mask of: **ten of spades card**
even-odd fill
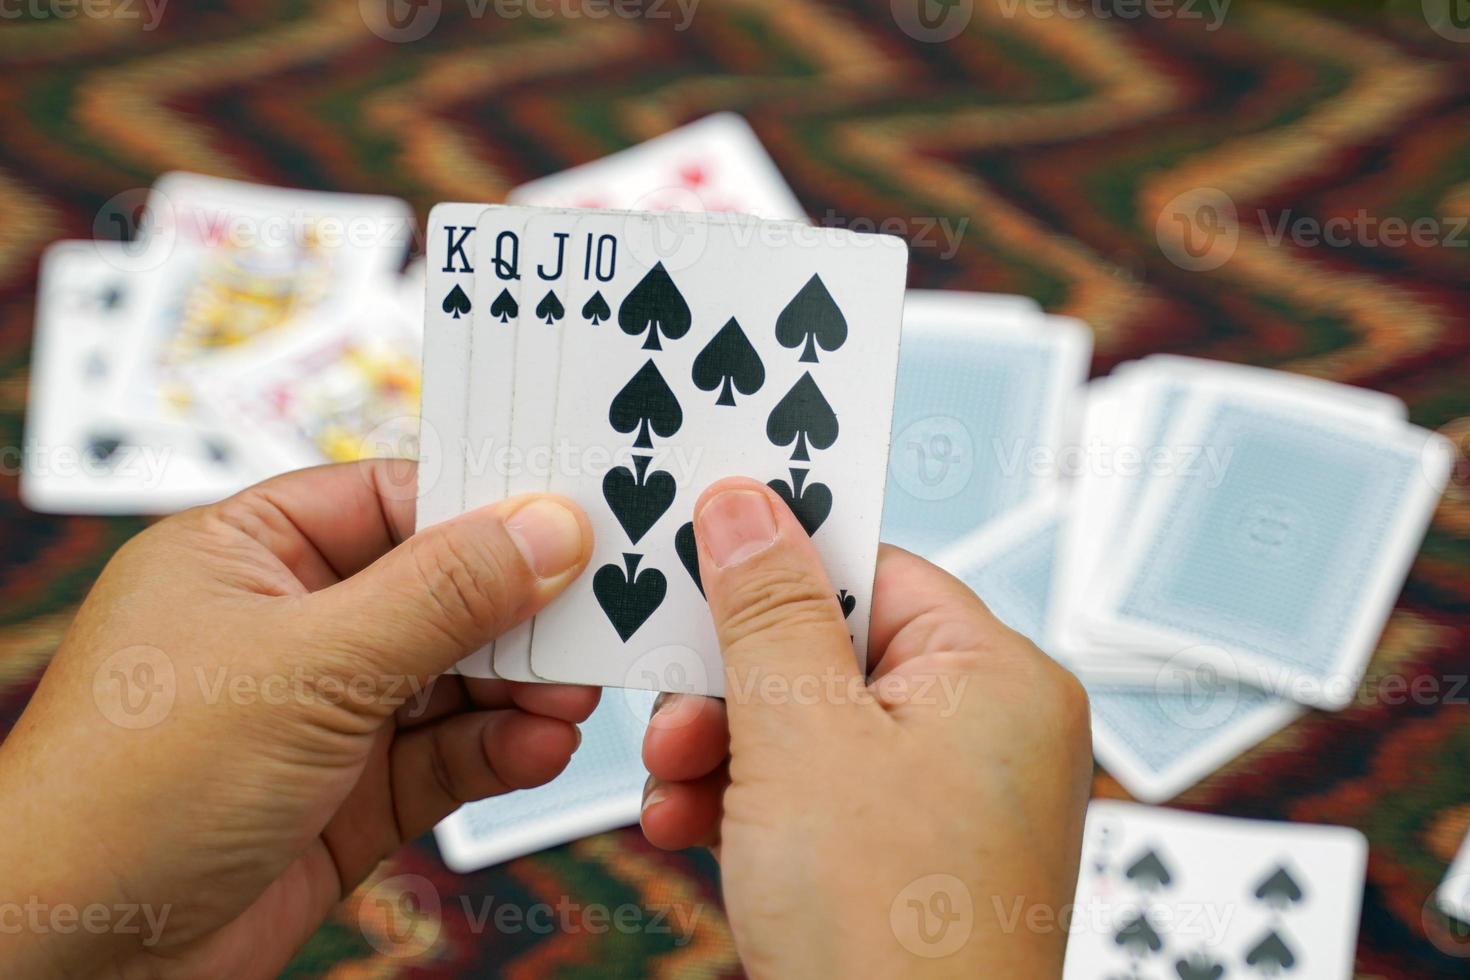
[[[547,489],[567,494],[587,508],[597,540],[592,567],[532,625],[532,666],[539,676],[557,681],[722,694],[723,672],[692,549],[692,505],[701,491],[720,477],[743,475],[767,481],[791,506],[821,553],[862,661],[881,516],[908,251],[901,240],[734,216],[587,214],[558,248],[572,277],[559,301],[565,312],[554,416],[558,458]]]

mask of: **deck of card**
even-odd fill
[[[1022,438],[1020,450],[993,441],[994,480],[1013,471],[1031,494],[961,540],[924,552],[965,579],[999,616],[1079,675],[1090,694],[1096,757],[1136,798],[1156,803],[1173,797],[1310,709],[1337,710],[1351,702],[1449,475],[1454,452],[1445,438],[1407,424],[1402,402],[1381,393],[1273,371],[1163,355],[1128,364],[1083,388],[1074,374],[1067,435]],[[996,426],[993,408],[982,407],[967,430],[989,432]],[[958,444],[953,434],[930,442],[931,461]],[[1008,458],[1037,459],[1039,471],[1013,470]],[[890,486],[888,512],[894,513],[900,495]]]

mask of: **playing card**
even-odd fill
[[[772,219],[805,220],[805,213],[746,121],[733,113],[719,113],[593,162],[523,185],[510,193],[508,203],[540,206],[649,211],[736,212]]]
[[[426,248],[426,275],[419,466],[416,523],[419,530],[463,513],[467,446],[466,428],[468,411],[475,283],[475,235],[480,215],[490,206],[471,203],[438,203],[429,215]]]
[[[229,425],[255,468],[264,476],[320,464],[378,457],[415,458],[419,425],[421,333],[385,286],[372,287],[308,332],[289,332],[241,351],[218,355],[190,373],[191,384],[208,413],[222,426]]]
[[[576,274],[566,293],[555,434],[568,455],[553,473],[550,489],[576,498],[589,511],[597,541],[591,569],[533,624],[532,661],[536,674],[560,681],[721,694],[722,662],[697,577],[691,525],[693,503],[705,486],[724,475],[764,477],[786,498],[821,551],[860,651],[864,651],[898,349],[906,250],[897,239],[730,217],[602,214],[583,217],[569,243],[568,264]]]
[[[565,209],[517,209],[522,215],[522,261],[518,297],[522,307],[508,336],[512,345],[503,352],[497,344],[494,357],[503,357],[513,376],[514,399],[504,407],[509,409],[501,440],[513,453],[509,466],[503,468],[500,497],[548,490],[555,448],[553,443],[558,369],[561,355],[561,333],[568,314],[565,305],[566,285],[571,272],[567,265],[567,243],[583,213]],[[532,622],[523,622],[497,639],[493,664],[498,676],[529,683],[542,680],[531,667]],[[479,384],[485,365],[477,365],[475,376]]]
[[[1235,819],[1100,800],[1089,805],[1076,899],[1071,912],[1064,975],[1065,980],[1159,977],[1199,980],[1290,975],[1319,980],[1352,978],[1368,847],[1363,834],[1349,828]]]
[[[37,295],[36,328],[29,385],[20,491],[23,502],[33,510],[56,513],[141,514],[167,513],[223,498],[251,481],[239,468],[221,466],[198,444],[175,446],[159,440],[145,428],[107,417],[99,411],[129,350],[138,276],[131,270],[131,247],[120,242],[55,242],[42,256]]]
[[[153,266],[139,278],[132,345],[108,392],[109,412],[122,422],[145,426],[174,445],[191,445],[201,439],[226,465],[242,455],[228,428],[214,428],[198,414],[198,395],[189,382],[190,372],[220,354],[279,337],[289,331],[306,331],[369,286],[393,279],[412,234],[411,213],[405,202],[387,198],[270,188],[190,174],[172,173],[160,179],[150,193],[143,242]]]
[[[641,762],[641,747],[654,695],[644,691],[607,691],[594,713],[580,725],[584,741],[560,776],[544,786],[514,792],[465,805],[436,826],[435,835],[447,867],[457,872],[466,873],[608,830],[638,823],[647,772]]]
[[[883,540],[928,557],[1060,480],[1060,453],[1090,359],[1091,335],[1083,324],[1062,318],[1045,317],[1010,298],[914,291],[906,299],[903,347],[895,402],[893,442],[883,520]]]
[[[1314,412],[1314,402],[1282,391],[1270,403],[1241,392],[1193,398],[1169,436],[1175,445],[1201,447],[1230,462],[1216,477],[1183,467],[1150,479],[1116,566],[1099,580],[1082,613],[1111,639],[1148,645],[1157,656],[1189,665],[1207,662],[1250,685],[1320,707],[1339,708],[1350,702],[1448,476],[1454,450],[1443,437],[1409,426],[1365,427],[1362,412]]]
[[[1211,487],[1221,481],[1230,461],[1228,448],[1197,445],[1174,437],[1174,424],[1192,399],[1214,393],[1264,402],[1287,396],[1309,410],[1351,413],[1359,424],[1380,428],[1400,425],[1405,413],[1401,401],[1380,393],[1262,369],[1159,355],[1139,363],[1121,366],[1114,374],[1093,384],[1078,450],[1077,501],[1064,528],[1051,630],[1058,645],[1071,651],[1080,668],[1094,677],[1136,678],[1138,671],[1138,644],[1125,636],[1103,635],[1098,625],[1081,618],[1080,600],[1096,591],[1090,586],[1106,558],[1117,555],[1133,528],[1146,488],[1157,474],[1186,469],[1199,474]]]
[[[1119,676],[1099,681],[1078,668],[1077,660],[1049,634],[1050,606],[1054,600],[1058,549],[1067,513],[1082,505],[1076,494],[1051,493],[1021,506],[938,555],[936,561],[966,583],[1000,619],[1078,675],[1090,696],[1093,748],[1098,760],[1137,800],[1159,803],[1176,795],[1301,715],[1304,709],[1286,699],[1271,696],[1228,679],[1152,662],[1121,684]]]

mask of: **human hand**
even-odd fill
[[[108,565],[82,606],[27,709],[0,749],[0,795],[9,809],[0,855],[8,895],[33,896],[50,907],[141,906],[160,932],[51,935],[0,930],[0,961],[21,976],[91,976],[108,968],[124,977],[275,976],[339,900],[405,841],[422,834],[462,803],[549,781],[563,769],[580,739],[576,727],[596,706],[597,690],[436,676],[517,622],[534,614],[581,572],[592,550],[591,526],[573,504],[543,495],[516,498],[460,516],[413,536],[415,467],[406,463],[375,461],[301,471],[161,522],[125,545]]]
[[[884,546],[874,585],[868,683],[857,669],[842,612],[809,538],[779,498],[752,480],[726,480],[708,489],[695,506],[700,571],[726,662],[726,700],[664,695],[646,736],[643,756],[651,776],[641,823],[649,841],[666,848],[713,845],[720,860],[726,909],[743,965],[752,976],[943,975],[974,977],[1059,977],[1066,936],[1063,927],[1026,931],[1026,910],[1042,908],[1054,915],[1073,899],[1091,765],[1087,702],[1076,679],[992,616],[963,583],[914,555]]]

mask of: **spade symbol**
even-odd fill
[[[1263,975],[1274,976],[1293,967],[1296,961],[1295,955],[1274,930],[1270,932],[1246,954],[1246,963],[1256,968]]]
[[[601,292],[597,291],[583,306],[581,313],[584,319],[588,320],[595,326],[611,318],[611,310]]]
[[[1192,955],[1186,960],[1182,959],[1177,961],[1175,965],[1176,972],[1181,980],[1220,980],[1224,973],[1224,967],[1203,954],[1197,953]]]
[[[1149,850],[1125,870],[1126,878],[1134,881],[1143,889],[1149,891],[1168,886],[1172,880],[1172,876],[1154,850]]]
[[[94,434],[87,440],[86,453],[89,459],[96,463],[107,463],[116,454],[123,444],[122,438],[113,434]]]
[[[731,318],[714,336],[694,360],[692,370],[693,382],[703,391],[721,390],[716,404],[722,406],[735,406],[734,389],[743,395],[752,395],[760,389],[765,379],[765,371],[757,352],[735,319]]]
[[[232,454],[231,450],[224,442],[213,439],[204,441],[204,447],[209,460],[216,465],[224,466],[230,462]]]
[[[1278,911],[1302,899],[1304,893],[1284,867],[1278,867],[1276,871],[1263,881],[1254,892],[1255,897],[1263,900],[1270,906]]]
[[[816,347],[820,346],[824,351],[831,352],[840,348],[847,338],[847,321],[819,276],[813,275],[777,318],[776,337],[783,347],[792,348],[805,345],[799,361],[813,363],[818,361]]]
[[[650,359],[615,397],[610,407],[609,420],[614,429],[625,434],[638,430],[634,448],[652,449],[651,432],[663,438],[669,438],[677,432],[683,423],[682,411],[675,396]]]
[[[619,325],[626,334],[635,336],[647,332],[643,350],[660,350],[659,332],[676,341],[688,332],[691,322],[691,314],[687,302],[672,281],[661,262],[657,263],[629,293],[621,305],[618,313]]]
[[[696,539],[692,522],[687,522],[677,530],[675,537],[675,549],[682,563],[688,572],[702,595],[704,594],[697,553]]]
[[[457,283],[443,300],[442,307],[443,313],[452,314],[453,318],[457,320],[462,316],[470,313],[472,308],[470,300],[462,288]]]
[[[776,492],[792,511],[809,536],[813,535],[828,517],[833,503],[832,493],[826,485],[817,482],[804,487],[809,470],[792,468],[790,484],[782,480],[773,480],[767,485]]]
[[[626,571],[611,563],[600,567],[593,577],[593,591],[595,597],[622,640],[626,643],[661,604],[667,592],[667,580],[659,570],[650,567],[639,573],[637,568],[643,556],[624,552],[623,558]]]
[[[795,442],[792,461],[809,461],[808,445],[824,451],[836,441],[839,429],[837,418],[809,372],[804,374],[773,409],[767,421],[766,432],[772,443],[783,447]]]
[[[837,597],[845,620],[850,617],[856,606],[856,597],[844,589],[839,591]]]
[[[491,315],[503,324],[519,316],[518,304],[515,299],[504,287],[492,304],[490,310]]]
[[[553,291],[548,291],[536,308],[537,318],[543,320],[549,326],[562,319],[565,313],[563,305]]]
[[[632,543],[636,544],[671,506],[676,494],[676,483],[670,474],[661,470],[648,474],[651,457],[634,455],[636,475],[623,465],[610,469],[604,477],[602,487],[605,500]]]
[[[1162,941],[1144,914],[1139,914],[1119,930],[1115,936],[1115,944],[1125,948],[1133,957],[1158,952],[1162,947]]]

